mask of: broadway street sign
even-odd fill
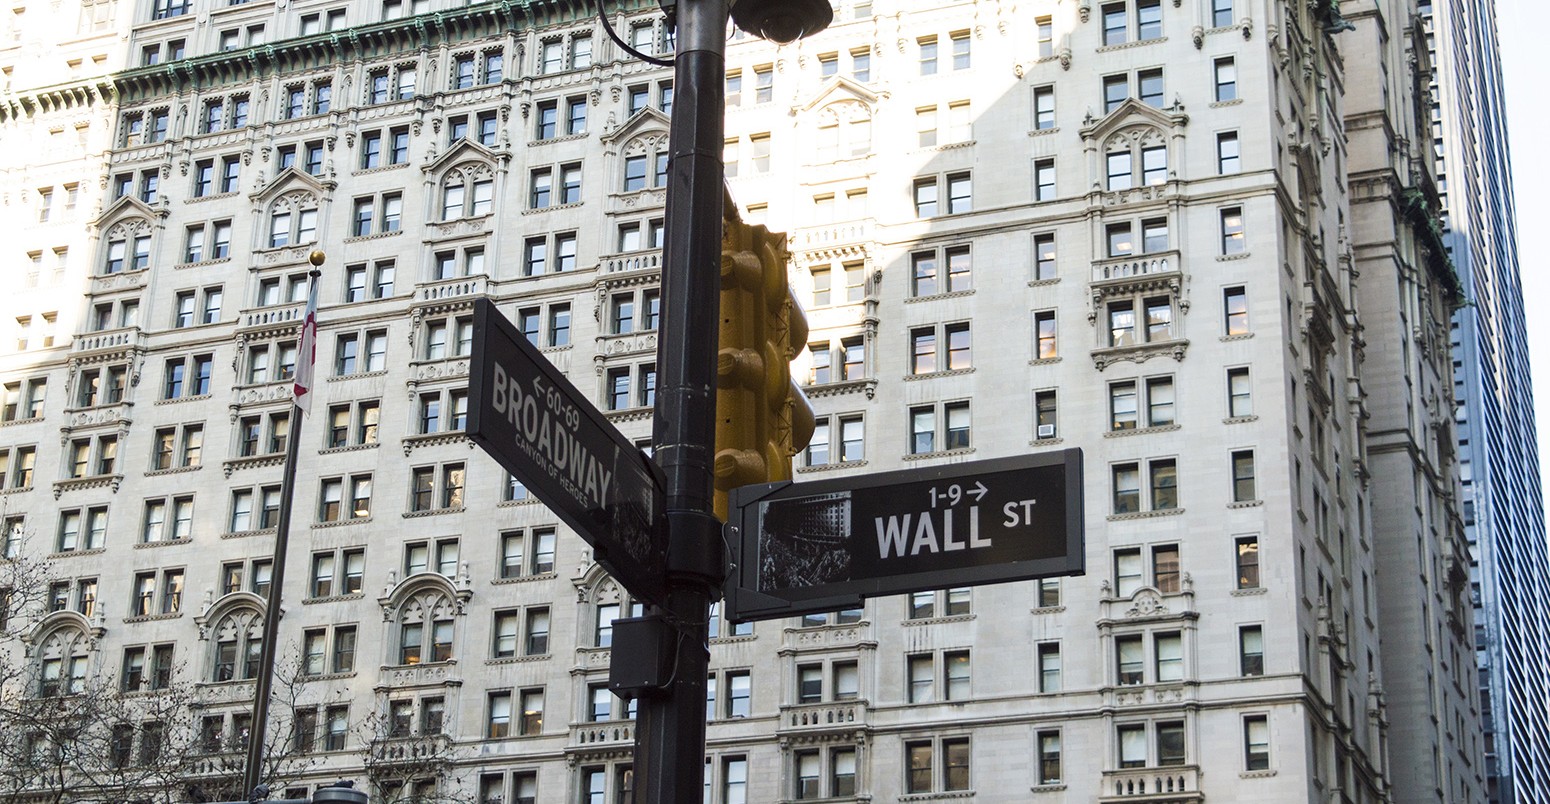
[[[660,604],[666,600],[666,532],[662,485],[648,457],[624,436],[486,299],[479,299],[475,307],[468,435],[594,547],[595,558],[638,599]]]
[[[865,597],[1083,573],[1082,452],[1077,448],[1062,451],[811,482],[758,484],[733,490],[728,530],[736,557],[736,574],[726,590],[729,616],[737,620],[768,619],[858,606]]]

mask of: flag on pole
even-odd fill
[[[308,298],[298,349],[297,362],[294,379],[293,399],[295,404],[304,414],[309,413],[314,382],[314,369],[317,334],[317,322],[318,272],[314,270],[310,275]]]

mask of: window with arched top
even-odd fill
[[[872,110],[866,104],[853,100],[843,100],[825,106],[817,113],[816,124],[817,135],[816,156],[818,162],[834,161],[864,156],[870,153],[872,137]]]
[[[622,192],[631,192],[665,187],[668,167],[668,136],[666,131],[649,131],[634,137],[625,144],[622,150]]]
[[[393,621],[396,625],[396,663],[400,665],[415,665],[425,663],[451,661],[454,656],[454,617],[458,613],[456,603],[438,588],[428,588],[417,593],[399,605],[397,615]]]
[[[311,243],[318,239],[317,229],[319,217],[317,197],[306,189],[283,194],[273,202],[270,209],[267,246],[273,248]]]
[[[241,608],[230,612],[218,620],[212,632],[214,647],[210,676],[210,680],[216,682],[251,679],[257,677],[262,647],[263,616],[257,609]]]
[[[37,694],[40,699],[80,694],[84,691],[90,641],[87,635],[77,628],[66,625],[58,628],[43,638],[38,653],[38,675]]]
[[[444,174],[441,184],[441,220],[448,221],[487,215],[493,211],[494,184],[493,171],[489,165],[481,162],[465,162],[450,169]]]
[[[635,617],[642,616],[644,612],[644,603],[631,599],[618,583],[610,578],[606,578],[597,585],[590,601],[593,617],[592,645],[598,647],[611,647],[614,621],[621,617]]]
[[[1117,131],[1106,140],[1103,147],[1106,190],[1114,191],[1165,184],[1169,179],[1167,142],[1163,132],[1151,126],[1134,126]]]
[[[149,267],[152,226],[149,221],[139,218],[132,218],[118,222],[108,229],[104,240],[106,244],[100,271],[104,275],[143,270]]]

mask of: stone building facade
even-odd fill
[[[1445,321],[1447,264],[1427,261],[1409,218],[1384,229],[1381,195],[1424,183],[1425,166],[1390,166],[1380,147],[1414,126],[1411,9],[1404,2],[1345,3],[1354,34],[1331,3],[1182,0],[921,3],[845,0],[827,32],[782,48],[732,35],[727,52],[727,183],[745,218],[790,233],[791,275],[813,333],[796,367],[820,421],[797,480],[1081,447],[1086,457],[1086,575],[1049,581],[927,592],[820,617],[712,627],[706,800],[1386,801],[1394,797],[1394,733],[1447,748],[1438,800],[1479,800],[1484,787],[1471,697],[1449,697],[1449,718],[1391,723],[1389,690],[1453,679],[1471,629],[1426,630],[1432,650],[1392,639],[1415,616],[1470,619],[1447,573],[1458,553],[1451,453],[1375,452],[1371,421],[1408,397],[1446,399],[1447,383],[1413,386],[1376,355],[1432,336],[1397,320],[1405,275]],[[453,760],[448,778],[483,801],[629,801],[632,721],[605,688],[612,619],[637,607],[590,559],[587,546],[462,436],[473,299],[490,298],[630,437],[649,442],[671,72],[625,56],[581,3],[258,3],[139,3],[126,47],[135,64],[113,77],[113,132],[91,218],[69,336],[0,358],[7,398],[4,501],[17,548],[47,556],[65,596],[29,643],[79,631],[80,665],[108,675],[159,657],[205,701],[203,728],[229,735],[244,724],[286,438],[303,439],[281,634],[307,674],[300,703],[321,763],[298,788],[394,760],[392,743],[435,734]],[[309,251],[324,252],[316,398],[301,428],[287,419]],[[1412,537],[1406,516],[1419,517],[1426,604],[1417,612],[1383,546]],[[671,42],[653,6],[626,3],[610,20],[638,48],[663,52]],[[355,726],[376,715],[391,731],[364,760]],[[1396,491],[1423,477],[1436,511],[1411,512]],[[1448,410],[1413,411],[1415,433]]]

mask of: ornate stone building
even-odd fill
[[[793,279],[813,332],[798,366],[820,423],[797,480],[1079,447],[1086,453],[1086,576],[871,600],[860,610],[755,625],[713,624],[707,801],[1387,801],[1395,796],[1392,760],[1435,738],[1438,800],[1480,800],[1485,785],[1472,695],[1448,693],[1471,633],[1452,570],[1461,559],[1452,453],[1419,436],[1448,417],[1445,351],[1429,323],[1446,320],[1453,280],[1404,200],[1430,186],[1426,165],[1384,152],[1416,131],[1418,95],[1406,58],[1421,49],[1410,4],[1235,0],[1037,0],[1021,3],[844,0],[827,32],[782,48],[732,35],[727,52],[727,181],[744,217],[790,233]],[[286,439],[303,439],[282,633],[306,678],[282,733],[320,758],[297,788],[413,760],[409,746],[435,742],[447,774],[409,781],[410,793],[459,789],[484,801],[629,801],[632,721],[605,687],[613,620],[638,606],[592,562],[585,545],[463,437],[473,299],[489,298],[631,437],[649,441],[671,72],[624,55],[584,4],[162,0],[135,5],[127,48],[135,63],[111,78],[113,141],[79,224],[82,299],[59,297],[59,336],[4,355],[3,497],[16,548],[47,557],[64,597],[29,644],[96,629],[80,665],[142,687],[161,677],[194,686],[210,757],[244,728]],[[328,252],[322,280],[317,399],[301,427],[287,419],[309,251]],[[638,49],[672,46],[654,5],[627,3],[609,19]],[[1391,451],[1374,424],[1413,397],[1407,426],[1430,451]],[[1446,707],[1392,726],[1387,704],[1430,684]],[[28,214],[30,180],[9,180],[7,218]],[[1426,347],[1409,380],[1389,353]],[[1388,558],[1419,539],[1420,563]]]

